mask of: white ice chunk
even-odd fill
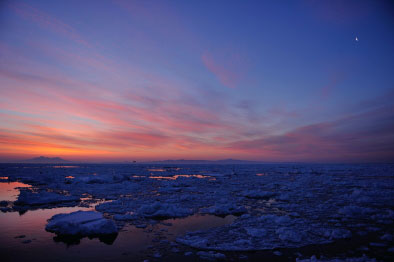
[[[156,203],[144,205],[139,208],[136,213],[141,216],[143,217],[154,218],[166,218],[181,217],[185,217],[191,215],[192,213],[190,209],[179,207],[180,206],[165,203],[155,202]]]
[[[93,211],[77,211],[72,213],[64,214],[58,214],[49,219],[46,228],[47,231],[55,233],[62,235],[78,235],[89,236],[94,235],[113,234],[118,232],[116,225],[113,220],[105,219],[101,213]]]

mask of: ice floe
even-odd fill
[[[19,205],[37,205],[54,204],[66,202],[70,202],[79,201],[80,199],[79,197],[68,195],[64,195],[52,192],[42,191],[35,192],[29,189],[23,189],[22,191],[21,189],[18,199],[14,203],[14,204]]]
[[[156,203],[144,205],[139,208],[136,213],[139,216],[150,218],[166,218],[185,217],[192,214],[191,210],[189,209],[180,207],[176,205],[173,205],[165,203],[155,202]]]
[[[247,209],[243,206],[238,206],[234,204],[230,203],[226,203],[228,204],[218,204],[208,208],[202,208],[200,212],[204,214],[211,214],[219,216],[225,216],[231,214],[238,215],[247,212]]]
[[[98,212],[92,211],[77,211],[72,213],[64,214],[58,214],[49,219],[45,229],[50,232],[55,233],[59,235],[73,235],[90,236],[110,234],[116,234],[118,231],[116,224],[111,220],[104,218],[102,214]]]

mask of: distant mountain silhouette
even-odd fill
[[[59,157],[55,157],[51,158],[51,157],[40,156],[35,158],[23,160],[20,162],[25,163],[52,163],[56,164],[63,163],[69,163],[72,161],[65,160]]]

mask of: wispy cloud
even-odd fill
[[[206,67],[218,80],[223,85],[230,88],[236,88],[240,83],[240,82],[244,76],[245,64],[243,60],[239,54],[229,51],[223,53],[219,56],[215,56],[211,53],[207,52],[203,53],[201,57],[202,61]]]
[[[27,20],[35,23],[42,27],[71,40],[86,47],[90,48],[91,44],[79,34],[77,30],[71,26],[39,9],[36,8],[28,4],[21,2],[9,2],[8,6],[15,12],[23,18]]]
[[[334,121],[323,122],[300,127],[280,135],[272,136],[267,136],[251,140],[242,140],[230,144],[230,148],[248,152],[253,152],[261,158],[276,161],[354,161],[391,161],[394,155],[394,123],[389,119],[394,119],[394,108],[392,105],[378,108],[362,113],[341,118]]]

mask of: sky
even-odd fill
[[[57,157],[78,161],[137,161],[175,159],[204,159],[213,160],[230,158],[261,161],[296,162],[394,162],[394,4],[390,1],[337,1],[300,0],[296,1],[234,1],[226,0],[176,1],[77,0],[57,1],[33,1],[0,1],[0,161],[4,162],[40,156]]]

